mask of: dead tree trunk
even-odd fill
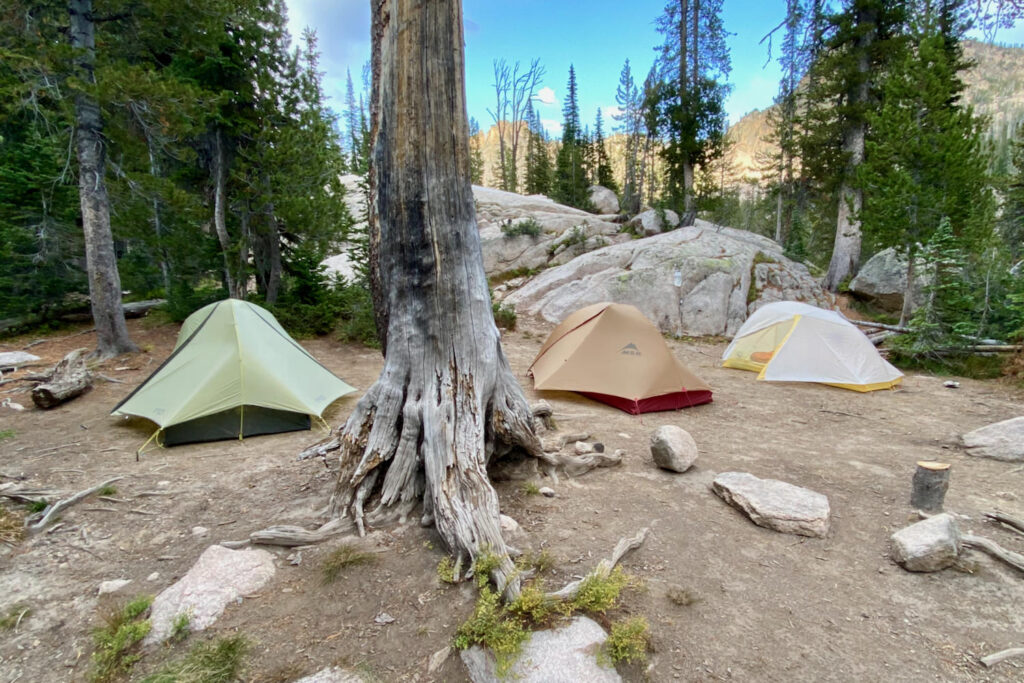
[[[912,482],[911,507],[928,512],[936,512],[941,511],[949,483],[950,464],[928,461],[918,461]]]
[[[222,253],[224,261],[225,282],[230,298],[244,298],[244,284],[240,286],[234,274],[231,255],[233,251],[231,242],[226,223],[226,161],[223,148],[222,133],[218,127],[214,133],[213,169],[214,181],[214,227]]]
[[[79,187],[91,308],[97,334],[97,354],[102,358],[138,350],[128,333],[122,308],[121,286],[110,224],[110,208],[105,179],[105,152],[101,111],[95,93],[95,21],[93,15],[92,0],[70,0],[68,7],[70,19],[70,42],[75,54],[76,72],[82,84],[75,97],[75,139],[79,176]]]
[[[339,479],[331,503],[332,515],[351,516],[362,534],[365,524],[408,516],[422,500],[422,524],[433,524],[461,562],[489,550],[504,559],[491,576],[507,597],[518,593],[518,580],[500,532],[498,499],[485,470],[490,457],[516,445],[541,458],[543,454],[532,428],[532,413],[501,349],[499,333],[493,321],[471,190],[465,91],[461,3],[457,0],[375,0],[373,4],[373,171],[375,207],[371,241],[374,295],[385,343],[385,365],[379,378],[360,400],[342,431]]]

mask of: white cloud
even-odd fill
[[[622,113],[622,109],[616,105],[606,107],[602,107],[602,116],[606,121],[611,120]]]
[[[534,97],[535,100],[547,105],[551,105],[555,103],[555,91],[549,87],[545,86],[538,91]]]
[[[549,119],[541,118],[541,124],[548,134],[554,137],[558,137],[562,135],[563,129],[563,125],[561,121],[554,119]]]

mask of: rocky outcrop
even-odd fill
[[[849,282],[849,291],[857,297],[887,311],[901,312],[907,281],[907,259],[892,248],[887,248],[872,256],[860,269],[857,275]],[[927,278],[924,273],[924,266],[919,259],[915,269],[914,308],[922,304],[925,296],[924,288],[927,284]]]
[[[612,221],[616,216],[604,216],[561,205],[542,195],[525,196],[490,188],[473,187],[486,275],[493,277],[508,273],[539,269],[566,263],[579,255],[607,245],[630,240],[629,235],[619,233],[620,225]]]
[[[569,313],[590,304],[606,301],[635,305],[665,333],[675,335],[734,335],[750,313],[766,303],[784,300],[802,301],[830,309],[834,300],[809,273],[806,267],[785,257],[780,246],[766,237],[697,220],[695,225],[651,237],[612,244],[580,256],[565,265],[545,270],[506,298],[520,314],[537,315],[550,322],[560,322]]]
[[[617,214],[620,209],[619,202],[616,193],[610,189],[599,185],[595,185],[588,188],[589,196],[591,202],[599,214]]]
[[[677,213],[671,210],[661,210],[649,209],[636,215],[627,222],[626,226],[635,233],[644,236],[653,236],[676,228],[680,224],[680,219]]]
[[[343,200],[349,213],[354,221],[353,229],[366,230],[367,214],[367,209],[362,177],[357,175],[342,175],[340,180],[345,189],[345,194]],[[347,281],[353,280],[356,275],[355,265],[350,257],[350,245],[346,242],[336,244],[334,255],[328,257],[321,262],[328,277],[341,276]]]
[[[969,455],[1011,462],[1024,462],[1024,415],[985,426],[967,433],[962,436],[963,445]]]

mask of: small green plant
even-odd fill
[[[538,574],[549,570],[555,566],[555,558],[547,549],[543,549],[539,552],[530,551],[523,554],[518,560],[516,564],[522,569],[532,569]]]
[[[498,328],[512,331],[515,330],[517,322],[517,314],[514,306],[500,302],[492,302],[492,310],[495,322]]]
[[[439,561],[437,568],[437,573],[438,577],[442,582],[452,584],[456,582],[456,579],[454,571],[455,567],[453,558],[449,556],[445,556]]]
[[[454,645],[457,649],[465,649],[475,644],[479,644],[491,650],[495,654],[498,678],[502,678],[508,673],[529,633],[521,620],[509,614],[501,602],[500,595],[485,584],[481,589],[472,616],[457,629]]]
[[[679,586],[670,586],[667,592],[666,596],[668,600],[677,606],[684,607],[693,604],[700,599],[690,591]]]
[[[118,490],[114,485],[108,485],[101,488],[97,493],[97,495],[102,496],[112,496],[117,494]]]
[[[518,597],[509,604],[507,608],[510,613],[533,624],[542,624],[554,614],[559,613],[562,606],[556,601],[550,598],[538,587],[534,584],[530,584],[523,587]]]
[[[30,502],[27,507],[31,515],[46,510],[49,505],[48,501],[43,499]]]
[[[486,549],[478,555],[473,564],[474,579],[478,587],[482,588],[486,586],[490,578],[491,573],[501,565],[502,558],[489,549]]]
[[[363,551],[353,545],[347,544],[341,546],[330,553],[324,561],[321,567],[322,580],[324,584],[330,584],[337,580],[345,569],[354,566],[373,563],[377,559],[373,553]]]
[[[646,618],[640,616],[621,622],[612,624],[609,635],[604,645],[602,652],[612,663],[642,661],[646,659],[647,651],[650,641],[650,629]]]
[[[172,624],[171,634],[169,639],[173,642],[180,642],[186,639],[191,634],[191,616],[189,612],[182,612],[173,619]]]
[[[565,248],[569,248],[578,244],[586,243],[587,237],[585,230],[588,225],[585,223],[580,225],[575,226],[567,232],[561,243]]]
[[[12,429],[2,429],[0,432],[0,442],[8,439],[14,438],[16,432]]]
[[[23,619],[31,614],[31,609],[23,605],[15,605],[5,614],[0,617],[0,631],[14,630],[20,624]]]
[[[152,601],[152,596],[138,596],[122,608],[106,615],[106,625],[94,631],[93,636],[95,648],[92,657],[92,668],[87,679],[93,683],[104,683],[117,680],[127,675],[141,656],[138,652],[138,645],[151,629],[151,622],[143,617],[149,608]]]
[[[527,481],[523,484],[521,488],[524,495],[532,496],[540,494],[540,487],[536,483]]]
[[[607,576],[593,571],[583,579],[576,595],[572,602],[572,607],[580,611],[604,613],[616,605],[623,589],[633,583],[633,579],[619,567],[615,567]]]
[[[535,238],[541,235],[543,231],[543,227],[534,218],[525,218],[513,224],[510,220],[501,226],[501,231],[506,239],[512,239],[518,236],[527,236]]]
[[[167,664],[155,673],[143,679],[143,683],[230,683],[238,679],[241,670],[244,657],[248,649],[248,643],[244,637],[238,635],[195,645],[185,657]]]

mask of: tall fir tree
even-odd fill
[[[552,168],[550,159],[548,138],[539,117],[539,113],[533,108],[531,103],[527,110],[528,132],[526,166],[525,188],[526,194],[540,194],[547,195],[551,194],[552,176]]]
[[[469,117],[469,126],[470,168],[471,181],[473,184],[482,185],[484,181],[484,162],[481,145],[481,132],[479,124],[475,118]]]
[[[628,58],[621,72],[616,94],[616,102],[620,111],[612,117],[619,125],[614,129],[625,136],[624,167],[620,205],[624,212],[631,215],[639,212],[643,189],[643,134],[644,130],[643,97],[633,78]]]
[[[584,164],[584,157],[586,150],[586,141],[580,126],[579,110],[577,95],[577,83],[574,67],[570,65],[566,96],[563,105],[563,129],[561,145],[556,156],[554,179],[552,190],[552,198],[561,203],[578,208],[587,209],[591,207],[588,190],[588,180]]]
[[[608,154],[603,128],[602,110],[598,108],[596,114],[593,142],[596,170],[596,184],[610,189],[617,194],[619,190],[618,185],[614,178]]]

